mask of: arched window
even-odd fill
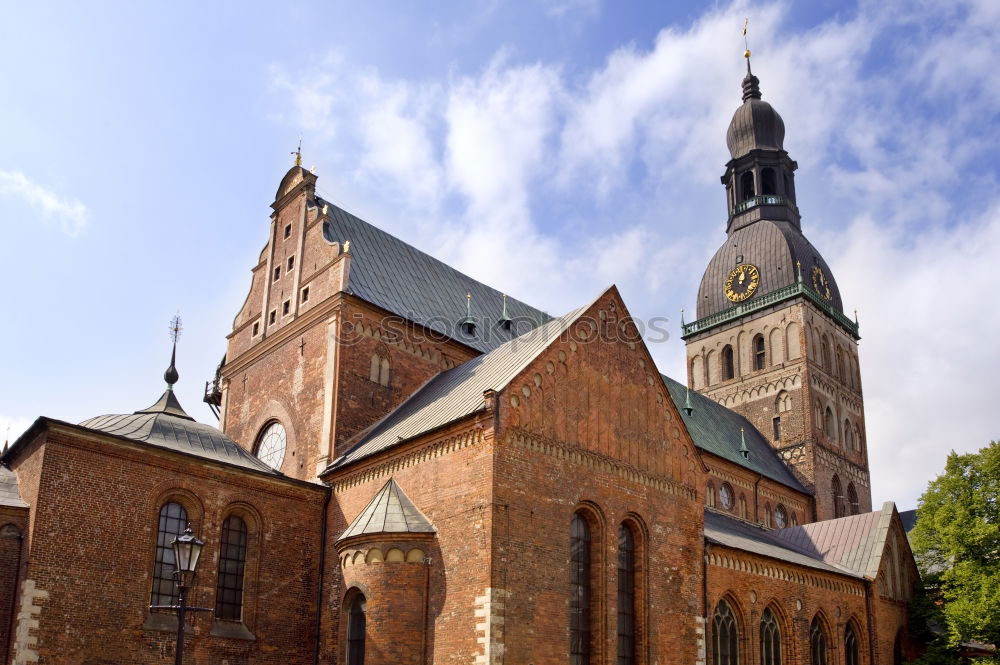
[[[853,483],[849,483],[847,493],[848,502],[851,515],[857,515],[859,512],[859,500],[857,492]]]
[[[781,665],[781,639],[780,628],[774,614],[770,608],[766,608],[762,615],[760,626],[761,665]]]
[[[766,501],[764,509],[764,526],[770,528],[772,525],[772,515],[770,503]]]
[[[780,414],[791,410],[792,404],[792,397],[785,391],[780,391],[776,399],[776,409]]]
[[[761,370],[765,368],[766,364],[766,360],[765,341],[763,335],[758,334],[758,335],[754,337],[752,344],[753,348],[753,366],[754,370]]]
[[[578,513],[573,516],[571,524],[570,636],[570,665],[589,665],[591,648],[591,537],[590,528],[585,518]]]
[[[776,528],[781,529],[788,525],[788,518],[786,509],[782,504],[778,504],[774,512],[774,523]]]
[[[366,598],[360,593],[356,593],[350,601],[347,611],[347,646],[346,665],[364,665],[365,655],[366,623]]]
[[[732,510],[734,503],[734,492],[731,486],[727,483],[724,483],[720,486],[719,495],[720,502],[723,508],[727,510]]]
[[[744,201],[755,196],[754,180],[753,171],[747,171],[740,176],[740,187],[741,201]]]
[[[859,641],[852,623],[848,623],[845,632],[844,644],[845,658],[845,665],[861,665]]]
[[[723,598],[717,605],[712,621],[712,633],[713,665],[739,665],[738,628],[735,616],[729,604]]]
[[[821,349],[822,365],[827,371],[831,371],[831,361],[828,337],[824,335],[822,336]]]
[[[278,421],[272,421],[263,428],[258,436],[257,442],[255,446],[255,455],[262,461],[275,469],[280,469],[286,449],[287,439],[286,432],[283,426]]]
[[[373,354],[370,359],[370,363],[369,380],[375,383],[379,383],[380,365],[380,358],[377,354]]]
[[[247,526],[243,519],[235,515],[231,515],[223,521],[220,546],[215,616],[221,620],[239,621],[242,617],[242,607],[247,546]]]
[[[831,407],[826,407],[824,414],[824,432],[831,441],[836,441],[836,428],[833,413]]]
[[[745,496],[741,495],[739,499],[739,513],[741,518],[746,519],[747,515],[747,508]]]
[[[710,482],[706,486],[706,505],[710,507],[715,507],[716,503],[716,497],[714,483]]]
[[[853,450],[854,449],[853,432],[849,420],[845,418],[841,432],[844,439],[844,443],[846,448]]]
[[[826,636],[821,622],[818,616],[813,619],[810,630],[810,649],[811,665],[827,665],[827,645]]]
[[[765,168],[761,171],[762,183],[762,195],[772,195],[777,194],[777,181],[774,169],[770,168]]]
[[[635,561],[636,557],[635,538],[631,528],[623,522],[619,529],[618,552],[618,615],[617,628],[618,642],[617,665],[633,665],[636,661],[636,588]]]
[[[722,380],[732,380],[735,376],[734,352],[731,345],[726,345],[723,349],[721,354],[722,372]]]
[[[838,347],[836,351],[836,357],[837,375],[843,382],[847,383],[847,375],[845,371],[844,358],[840,347]]]
[[[178,599],[177,591],[174,577],[175,561],[172,543],[175,538],[183,534],[188,522],[187,510],[180,504],[176,502],[167,502],[160,508],[151,599],[151,605],[175,605]]]
[[[383,386],[388,387],[390,384],[390,361],[388,357],[382,357],[380,361],[379,383]]]
[[[844,498],[842,486],[838,476],[834,475],[832,479],[832,491],[834,506],[835,517],[838,518],[843,517],[845,514]]]

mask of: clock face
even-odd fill
[[[823,271],[819,266],[814,266],[812,273],[812,282],[814,290],[826,300],[830,300],[832,298],[828,281]]]
[[[755,292],[760,282],[760,276],[758,268],[751,264],[741,264],[732,270],[725,282],[724,287],[724,292],[726,296],[730,301],[738,303],[750,298]]]

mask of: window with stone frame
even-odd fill
[[[852,623],[848,623],[845,632],[844,644],[845,660],[845,665],[861,665],[860,648],[858,637],[854,627]]]
[[[846,513],[845,508],[845,503],[843,489],[839,477],[835,474],[832,479],[831,485],[835,516],[837,518],[844,517]]]
[[[175,558],[172,544],[175,538],[183,534],[188,523],[188,515],[186,509],[178,502],[167,502],[160,507],[159,516],[151,597],[151,605],[176,605],[178,598],[177,588],[174,576],[175,568]]]
[[[850,515],[858,515],[860,510],[859,501],[859,496],[853,483],[848,483],[847,496],[850,513]]]
[[[733,347],[730,345],[726,345],[723,349],[721,355],[721,365],[722,380],[730,380],[735,378],[735,364]]]
[[[759,334],[753,338],[752,347],[753,345],[753,366],[754,370],[763,370],[766,366],[766,350],[765,341],[763,335]]]

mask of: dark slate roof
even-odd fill
[[[484,391],[501,389],[557,338],[587,309],[589,305],[575,310],[519,337],[486,354],[474,358],[433,378],[361,437],[359,441],[331,464],[331,468],[339,467],[385,450],[424,433],[448,424],[485,408]]]
[[[770,104],[761,99],[758,78],[748,71],[747,77],[743,79],[744,102],[735,112],[727,131],[726,142],[732,158],[741,157],[756,149],[775,150],[782,150],[785,131],[783,120]]]
[[[807,550],[803,550],[779,538],[776,532],[706,509],[704,516],[704,534],[707,542],[745,551],[794,564],[834,573],[856,577],[861,576],[848,568],[827,562]]]
[[[774,532],[775,536],[790,546],[806,552],[831,564],[840,566],[872,579],[876,577],[895,508],[893,502],[886,502],[881,510],[877,511],[782,529]]]
[[[351,266],[346,291],[399,316],[446,335],[482,352],[487,352],[551,319],[549,315],[522,302],[508,297],[506,303],[507,314],[515,322],[509,331],[498,325],[504,310],[503,293],[472,278],[332,204],[319,198],[319,205],[328,205],[329,219],[324,222],[324,237],[329,242],[350,242]],[[476,323],[475,333],[467,336],[460,326],[467,313],[467,294],[471,294],[471,314]]]
[[[828,265],[819,252],[793,224],[787,221],[761,220],[733,230],[711,259],[704,273],[698,290],[697,313],[698,320],[734,306],[724,294],[724,284],[732,269],[740,263],[754,264],[760,271],[760,283],[754,296],[742,304],[749,305],[756,299],[783,287],[795,284],[797,277],[796,262],[800,262],[802,279],[808,287],[813,287],[814,267],[822,270],[830,289],[830,303],[839,313],[844,311],[837,283]]]
[[[196,422],[184,412],[170,388],[164,394],[152,407],[130,414],[98,416],[81,422],[81,427],[119,436],[135,441],[199,456],[204,458],[274,475],[282,475],[253,456],[216,428]]]
[[[16,477],[13,471],[4,466],[0,466],[0,506],[7,507],[28,507],[28,504],[24,502],[20,495]]]
[[[343,540],[354,536],[390,533],[433,533],[437,531],[429,520],[412,502],[391,477],[343,533],[338,540]]]
[[[795,477],[765,437],[743,416],[694,391],[690,391],[690,400],[693,407],[692,415],[687,415],[683,410],[687,394],[687,387],[665,375],[661,375],[678,410],[695,444],[699,448],[803,493],[809,493]],[[749,460],[739,453],[742,427],[749,452]]]

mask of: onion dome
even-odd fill
[[[783,150],[783,142],[785,131],[783,120],[770,104],[762,100],[758,77],[752,74],[748,60],[747,75],[742,81],[743,95],[743,103],[735,112],[728,129],[726,139],[728,148],[733,159],[744,156],[756,149]]]

